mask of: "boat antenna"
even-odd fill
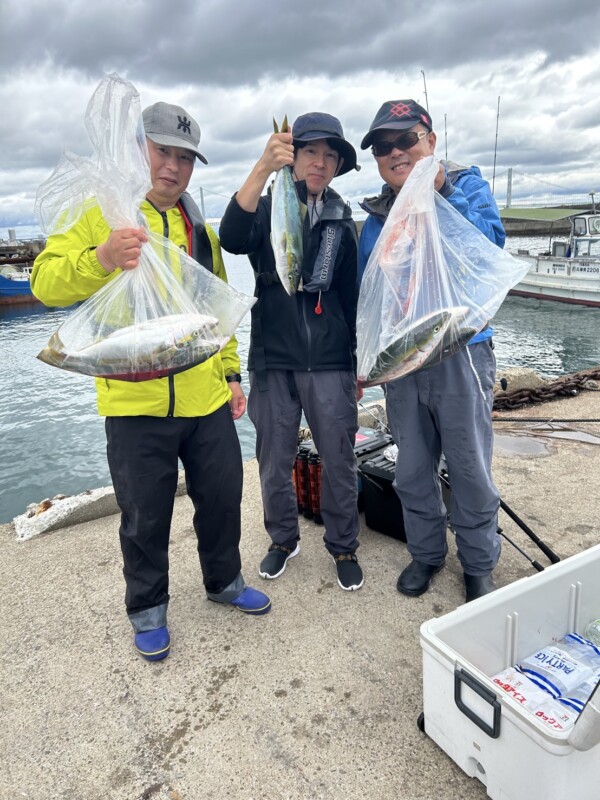
[[[448,115],[444,114],[444,122],[445,142],[445,159],[447,162],[448,158],[447,139],[447,116]]]
[[[494,154],[493,168],[492,187],[492,195],[494,194],[495,182],[497,149],[498,137],[499,114],[500,110],[500,96],[498,96],[497,114],[496,125],[495,143]]]
[[[425,98],[425,102],[427,111],[429,114],[428,98],[427,93],[426,80],[425,73],[423,69],[420,69],[421,73],[423,77],[424,90]]]

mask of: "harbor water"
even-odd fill
[[[71,310],[48,309],[40,305],[0,307],[0,350],[2,362],[2,379],[0,383],[0,429],[2,440],[0,463],[0,522],[6,522],[25,511],[28,504],[61,494],[69,495],[111,484],[105,454],[104,420],[96,415],[94,379],[53,368],[36,359],[37,354]],[[600,310],[545,301],[508,297],[493,322],[498,368],[529,367],[548,378],[600,366]],[[246,258],[224,254],[230,283],[248,294],[253,294],[253,273]],[[254,429],[246,415],[236,423],[245,460],[254,456]],[[250,323],[249,314],[237,330],[242,366],[247,363]],[[508,240],[507,248],[545,246],[546,240]],[[366,402],[381,399],[384,395],[379,387],[365,393]],[[248,391],[247,371],[243,370],[244,389]]]

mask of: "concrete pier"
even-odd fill
[[[420,624],[463,603],[462,575],[452,540],[445,569],[435,577],[430,592],[413,600],[397,593],[396,578],[409,559],[405,544],[362,527],[359,555],[366,577],[362,590],[346,594],[337,586],[333,564],[322,544],[322,528],[302,519],[301,552],[277,581],[261,581],[256,568],[269,543],[264,531],[256,461],[245,465],[242,552],[245,578],[269,593],[274,605],[271,614],[257,619],[207,601],[201,583],[188,497],[177,497],[172,531],[169,623],[173,642],[171,656],[162,663],[146,663],[136,655],[124,609],[117,515],[103,516],[19,542],[12,524],[0,526],[0,572],[2,579],[0,710],[0,798],[43,800],[340,800],[355,798],[374,800],[484,800],[486,787],[465,775],[416,725],[422,706]],[[600,419],[600,391],[582,391],[578,396],[500,414],[514,422],[496,422],[495,477],[503,499],[562,559],[600,542],[600,424],[570,423],[560,431],[537,430],[522,418]],[[495,576],[500,588],[522,578],[535,581],[537,573],[526,559],[506,542]],[[522,531],[501,512],[501,526],[521,547],[545,565],[548,561]]]

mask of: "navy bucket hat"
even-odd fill
[[[339,120],[335,117],[326,113],[318,112],[310,112],[298,117],[292,126],[292,133],[294,142],[305,143],[309,141],[320,139],[327,139],[330,145],[339,152],[343,159],[343,163],[337,175],[342,175],[353,169],[359,171],[360,167],[357,163],[357,155],[355,149],[344,137],[342,126]]]
[[[411,99],[386,101],[379,109],[367,133],[363,139],[360,146],[364,150],[373,143],[374,133],[378,130],[407,130],[418,124],[423,124],[431,133],[432,129],[432,120],[427,110]]]

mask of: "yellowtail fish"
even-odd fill
[[[359,377],[359,383],[364,387],[373,386],[396,379],[422,368],[425,364],[430,365],[435,363],[436,354],[440,353],[444,344],[448,339],[449,331],[456,316],[456,309],[444,309],[429,314],[408,325],[401,323],[398,330],[398,336],[377,357],[375,363],[367,376],[363,378]]]
[[[303,225],[306,207],[298,198],[290,166],[285,166],[277,171],[272,189],[271,224],[271,238],[277,273],[286,292],[290,296],[297,292],[300,281],[303,252]],[[273,120],[275,134],[288,132],[289,128],[286,115],[279,131],[276,121]]]
[[[448,356],[457,352],[466,345],[475,334],[481,329],[482,325],[475,327],[468,321],[469,315],[473,321],[473,312],[467,307],[452,307],[453,318],[445,333],[440,346],[434,349],[430,356],[423,363],[419,369],[424,369],[433,366]]]
[[[47,345],[38,355],[39,359],[51,365],[67,370],[88,375],[128,381],[140,381],[163,377],[189,368],[205,361],[219,351],[226,341],[211,338],[211,332],[218,324],[217,318],[200,314],[177,314],[157,318],[116,330],[105,338],[77,350],[67,350],[61,340],[58,332],[54,333]]]

